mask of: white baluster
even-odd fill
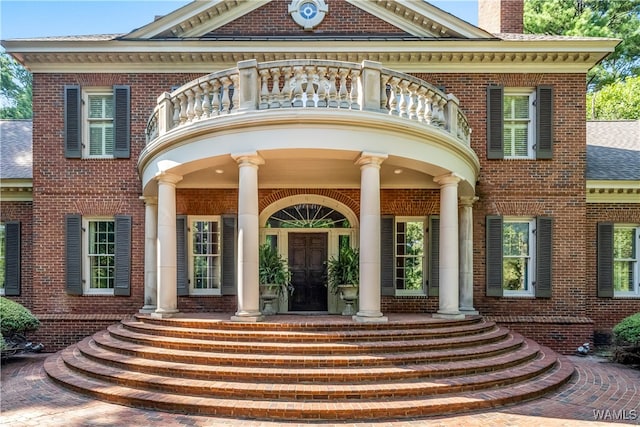
[[[195,117],[193,118],[197,121],[201,119],[203,111],[202,106],[202,91],[199,85],[195,85],[193,89],[194,95],[194,111]]]
[[[258,109],[261,110],[269,108],[269,99],[268,80],[270,76],[268,69],[263,69],[258,72],[260,73],[262,84],[261,86],[260,101]]]
[[[195,103],[195,99],[194,92],[190,89],[186,89],[185,93],[187,97],[187,108],[186,112],[187,116],[187,120],[188,122],[192,122],[195,116],[195,110],[194,112]]]
[[[179,121],[180,125],[181,125],[187,122],[188,117],[187,112],[187,104],[188,100],[186,94],[183,92],[177,95],[180,101],[180,106]]]
[[[433,97],[434,93],[430,90],[428,90],[425,96],[425,103],[424,122],[429,125],[431,125],[433,120]]]
[[[349,99],[350,97],[350,109],[360,109],[358,102],[358,95],[359,97],[358,88],[358,80],[360,77],[360,70],[351,70],[351,89]]]
[[[337,74],[338,70],[335,68],[329,68],[329,91],[328,95],[329,99],[328,106],[331,108],[336,108],[339,106],[337,89],[336,82]]]
[[[229,97],[229,87],[232,81],[227,77],[222,77],[221,80],[222,85],[221,86],[222,91],[221,108],[220,113],[229,113],[229,108],[231,101]]]
[[[291,104],[292,94],[291,79],[292,71],[291,67],[283,67],[282,71],[284,76],[284,83],[283,88],[281,94],[281,101],[280,105],[284,108],[288,108],[292,106]]]
[[[412,83],[408,87],[408,95],[409,101],[408,112],[408,116],[410,120],[416,120],[417,116],[417,112],[418,104],[416,88],[418,84]]]
[[[239,92],[240,94],[239,85],[239,76],[238,74],[234,74],[230,76],[232,82],[233,88],[233,92],[230,109],[230,112],[237,111],[239,107]]]
[[[385,111],[391,110],[388,105],[389,101],[389,97],[388,92],[389,90],[387,86],[391,76],[385,75],[381,75],[380,88],[380,110]]]
[[[349,69],[340,68],[339,72],[340,80],[340,88],[338,93],[339,97],[339,108],[349,108],[350,104],[348,99],[348,95],[346,83],[348,72],[349,74]]]
[[[181,100],[177,97],[175,97],[171,100],[173,112],[172,119],[173,124],[172,128],[177,127],[180,123],[180,110]]]
[[[201,82],[200,86],[203,92],[202,106],[203,114],[203,118],[207,118],[211,117],[211,109],[210,86],[210,82],[206,81],[202,83]]]
[[[270,70],[272,77],[272,89],[269,104],[269,108],[280,108],[280,99],[281,95],[279,87],[280,83],[280,70],[277,68],[271,68]]]
[[[318,98],[317,107],[324,108],[322,107],[327,107],[327,95],[328,97],[327,89],[329,84],[326,75],[327,71],[327,67],[317,67],[318,75],[318,87],[317,94]]]
[[[303,66],[293,66],[294,72],[293,100],[292,105],[294,107],[303,107],[302,93],[303,94]]]
[[[306,104],[305,102],[306,107],[315,107],[315,90],[314,86],[315,70],[315,66],[305,66],[306,87],[305,92],[306,100]]]
[[[221,114],[220,99],[220,93],[221,85],[220,81],[217,79],[212,82],[212,113],[211,111],[212,116],[217,116]]]
[[[421,86],[416,90],[417,107],[415,112],[417,121],[424,122],[425,104],[426,101],[425,96],[425,87]]]
[[[398,83],[400,79],[397,77],[392,77],[389,82],[390,87],[389,104],[389,115],[399,115],[398,108],[398,93],[400,90]]]

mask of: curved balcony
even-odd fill
[[[158,103],[146,126],[147,146],[158,138],[177,130],[202,121],[215,120],[219,117],[254,111],[280,109],[326,109],[377,112],[398,117],[446,132],[462,145],[469,147],[471,133],[466,116],[460,110],[457,98],[416,77],[384,68],[377,62],[365,61],[361,64],[337,61],[317,60],[290,60],[258,63],[254,60],[238,62],[237,67],[212,73],[190,82],[170,93],[165,93],[158,98]]]

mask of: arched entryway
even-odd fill
[[[358,246],[358,217],[347,205],[326,196],[306,194],[286,197],[279,200],[266,207],[260,215],[260,241],[265,242],[277,248],[280,255],[288,260],[292,275],[293,294],[282,298],[278,305],[278,312],[320,312],[339,313],[342,309],[340,300],[326,289],[326,263],[328,259],[337,255],[341,246]]]

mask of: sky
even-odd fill
[[[126,33],[152,22],[155,16],[166,14],[189,3],[187,0],[180,1],[168,0],[163,1],[145,0],[128,1],[122,0],[85,0],[67,1],[45,0],[0,0],[0,39],[4,40],[8,39],[71,35],[113,34]],[[472,24],[477,25],[477,0],[441,0],[429,2],[434,5]]]

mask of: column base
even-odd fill
[[[433,314],[432,313],[432,317],[438,319],[457,320],[461,320],[465,319],[465,314],[458,312],[438,312]]]
[[[380,315],[375,317],[369,316],[365,316],[359,313],[357,314],[352,316],[352,320],[356,322],[363,323],[387,323],[388,321],[388,317]]]
[[[164,309],[160,310],[156,309],[157,310],[151,313],[150,312],[151,317],[158,318],[169,318],[173,317],[180,312],[176,309]]]
[[[460,313],[467,315],[479,315],[479,311],[478,311],[473,308],[462,308],[462,307],[459,309]]]
[[[264,321],[265,318],[263,314],[259,312],[238,312],[233,315],[230,320],[234,322],[259,322]]]
[[[155,312],[157,308],[157,306],[153,305],[146,305],[139,309],[139,313],[147,314]]]

